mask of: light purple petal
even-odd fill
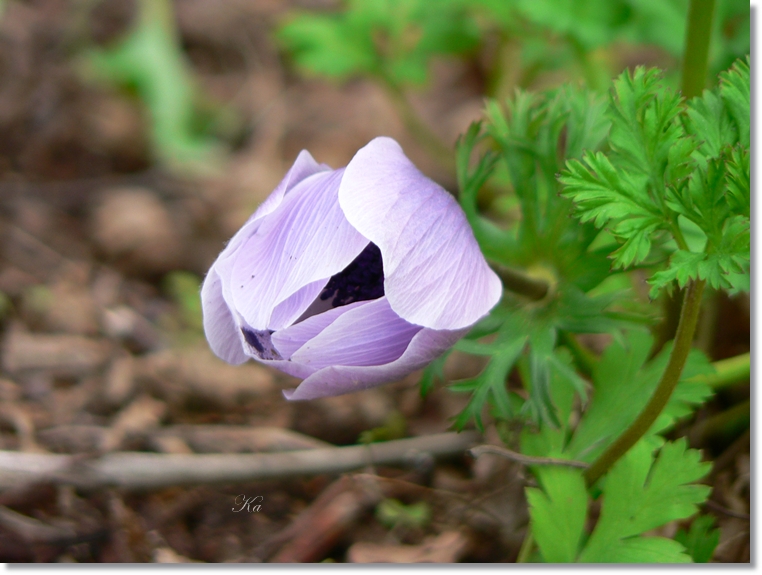
[[[308,177],[322,172],[331,171],[330,167],[324,164],[318,164],[307,150],[302,150],[297,157],[295,162],[275,189],[259,206],[227,244],[225,248],[218,256],[218,260],[223,259],[235,253],[242,242],[257,231],[262,219],[278,208],[286,194]]]
[[[339,317],[350,310],[360,306],[371,303],[367,301],[361,301],[338,307],[310,317],[298,323],[281,330],[275,332],[272,337],[272,342],[283,358],[290,359],[292,355],[308,341],[316,336],[331,324]]]
[[[332,172],[315,174],[302,181],[284,197],[279,207],[264,218],[256,233],[243,240],[235,255],[223,262],[226,271],[220,270],[221,277],[230,277],[230,291],[234,307],[252,329],[261,330],[270,328],[271,316],[276,306],[309,284],[329,278],[343,269],[367,246],[368,240],[349,224],[338,203],[338,187],[344,170],[337,170]]]
[[[269,328],[273,330],[280,330],[294,323],[315,300],[316,300],[327,283],[324,278],[315,282],[306,285],[277,305],[273,311],[270,322]]]
[[[221,279],[213,267],[206,276],[201,291],[201,296],[203,315],[203,325],[206,336],[212,350],[218,357],[231,364],[241,364],[248,359],[242,348],[240,331],[228,306],[223,297]]]
[[[339,201],[348,221],[363,235],[379,247],[383,256],[385,294],[395,312],[408,322],[434,329],[460,329],[471,325],[486,314],[500,299],[502,287],[499,279],[486,263],[463,212],[453,197],[438,185],[423,175],[407,158],[398,144],[392,138],[375,138],[357,153],[345,170],[339,190]]]
[[[427,365],[449,348],[468,331],[467,329],[455,330],[435,330],[424,328],[415,335],[402,356],[388,364],[373,366],[337,366],[324,368],[309,376],[293,391],[284,391],[285,397],[290,400],[307,400],[359,391],[401,379],[410,373]]]
[[[324,164],[318,164],[307,150],[302,150],[297,157],[294,163],[283,179],[271,194],[260,205],[247,222],[255,221],[273,212],[280,204],[284,196],[299,183],[308,177],[321,172],[331,171],[330,167]]]
[[[423,328],[409,323],[398,316],[391,308],[386,298],[382,297],[345,312],[313,338],[308,341],[291,356],[292,361],[311,366],[317,369],[330,366],[345,365],[359,366],[388,364],[401,356],[415,334]]]

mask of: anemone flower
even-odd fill
[[[395,140],[380,136],[360,150],[346,167],[334,170],[316,162],[307,151],[302,151],[281,183],[233,237],[209,270],[201,291],[205,334],[214,353],[231,364],[240,364],[251,358],[303,380],[296,389],[284,392],[288,399],[299,400],[344,394],[395,381],[431,362],[450,347],[496,304],[501,295],[501,282],[485,261],[462,210],[452,196],[414,167]]]

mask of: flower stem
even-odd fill
[[[706,82],[708,63],[708,54],[710,42],[712,22],[715,4],[715,0],[690,0],[682,76],[682,94],[685,99],[689,99],[699,95],[703,92]]]
[[[651,399],[636,419],[592,465],[584,473],[587,484],[591,486],[613,466],[637,441],[641,439],[654,423],[667,404],[677,384],[690,351],[701,307],[701,300],[705,284],[705,280],[693,280],[687,286],[674,344],[667,366]]]
[[[541,300],[546,297],[550,289],[549,284],[545,281],[537,278],[531,277],[517,270],[493,263],[492,267],[495,272],[500,278],[505,289],[526,297],[532,300],[537,301]]]

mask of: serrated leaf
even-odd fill
[[[747,148],[750,146],[750,107],[751,91],[750,78],[749,55],[744,59],[736,60],[731,69],[720,74],[720,92],[723,100],[736,126],[740,143]]]
[[[660,550],[658,562],[685,562],[684,550],[680,544],[648,543],[650,538],[639,538],[633,549],[632,538],[672,521],[687,518],[697,512],[699,504],[705,501],[710,491],[710,486],[692,484],[702,478],[709,470],[712,464],[700,462],[700,452],[687,449],[687,443],[684,438],[675,442],[664,444],[655,460],[652,459],[651,449],[647,442],[641,441],[616,463],[607,475],[603,489],[603,502],[598,523],[580,556],[580,562],[640,562],[654,559],[654,550]]]
[[[695,563],[708,563],[711,559],[718,544],[720,539],[720,530],[714,527],[715,519],[709,515],[703,515],[694,519],[688,532],[682,529],[677,532],[674,539],[685,547],[687,552],[692,558]]]
[[[449,350],[429,364],[424,370],[419,383],[421,397],[426,397],[433,388],[437,381],[444,381],[444,365],[452,350]]]
[[[479,375],[449,386],[450,391],[471,393],[472,397],[466,407],[455,419],[453,425],[457,429],[463,429],[472,419],[479,430],[483,430],[482,412],[485,406],[489,402],[495,410],[495,416],[499,419],[508,419],[514,415],[505,381],[524,347],[527,337],[520,329],[511,329],[515,322],[508,320],[501,331],[496,341],[498,345],[489,362]]]
[[[686,131],[697,139],[700,143],[699,149],[702,155],[707,158],[719,156],[723,147],[737,140],[737,129],[733,124],[723,101],[720,96],[712,91],[705,90],[701,97],[694,98],[687,103],[687,112]]]
[[[728,175],[727,190],[727,198],[728,204],[733,213],[750,218],[750,154],[748,149],[737,147],[732,150],[729,160],[726,165]]]
[[[566,449],[569,457],[585,461],[592,461],[619,435],[632,423],[651,397],[666,366],[672,343],[668,344],[653,360],[646,361],[653,342],[652,336],[645,332],[632,331],[626,334],[623,342],[614,341],[604,352],[593,374],[593,395]],[[667,406],[647,434],[652,435],[665,429],[685,413],[686,406],[696,406],[705,401],[713,393],[707,385],[688,381],[692,376],[710,372],[712,368],[705,356],[697,350],[692,350],[681,375],[681,379]]]
[[[610,135],[610,145],[622,162],[623,167],[647,175],[655,181],[664,174],[671,149],[684,134],[678,118],[682,110],[682,102],[679,94],[662,86],[661,71],[639,67],[633,72],[624,72],[615,81],[612,96],[612,127]]]
[[[543,489],[527,488],[526,493],[529,509],[532,532],[545,562],[552,563],[562,563],[573,562],[576,558],[584,531],[587,510],[588,496],[581,470],[562,467],[537,467],[535,473]]]
[[[703,279],[714,289],[729,289],[737,291],[748,291],[748,280],[750,256],[750,238],[749,221],[742,215],[727,219],[720,235],[719,244],[713,247],[713,251],[709,253],[696,253],[677,250],[670,259],[667,269],[656,273],[648,280],[651,285],[651,297],[655,297],[659,290],[669,285],[672,281],[676,281],[680,287],[684,287],[690,279]]]
[[[621,563],[639,564],[648,563],[691,563],[691,558],[682,544],[674,540],[662,537],[633,537],[628,539],[620,540],[615,547],[609,548],[601,557],[585,556],[580,562]]]
[[[568,438],[573,406],[575,401],[575,385],[567,376],[565,370],[554,369],[551,373],[550,384],[550,395],[554,411],[558,422],[557,426],[541,422],[538,430],[528,427],[523,430],[520,437],[522,454],[544,457],[552,454],[562,458],[566,458],[570,456],[564,452]],[[570,366],[571,358],[561,350],[556,351],[558,361]]]

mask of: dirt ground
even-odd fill
[[[188,287],[202,277],[224,244],[279,181],[301,148],[309,149],[317,160],[339,168],[375,135],[393,136],[423,172],[453,190],[455,181],[409,136],[383,91],[366,80],[340,86],[302,78],[291,69],[273,40],[273,30],[290,6],[328,6],[331,2],[179,0],[175,6],[182,45],[204,95],[237,114],[223,168],[205,176],[163,168],[153,157],[145,110],[132,94],[86,80],[77,65],[85,25],[96,45],[107,46],[130,26],[131,2],[102,2],[83,23],[83,3],[60,0],[9,1],[0,19],[0,238],[0,562],[180,562],[355,561],[513,562],[517,557],[528,518],[522,489],[531,482],[520,466],[491,457],[471,458],[463,450],[438,457],[399,457],[395,464],[370,466],[353,473],[288,474],[248,483],[220,478],[213,483],[139,486],[68,485],[45,476],[44,467],[59,453],[68,465],[87,465],[101,456],[137,452],[184,455],[233,454],[229,462],[248,455],[353,445],[369,430],[414,439],[446,431],[467,398],[440,388],[421,399],[415,373],[402,382],[352,395],[310,402],[287,402],[280,393],[297,381],[252,363],[234,368],[213,357],[204,340]],[[723,392],[680,430],[717,462],[709,480],[715,489],[705,511],[715,515],[722,535],[715,561],[749,561],[749,429],[708,428],[705,421],[748,398],[749,386]],[[445,142],[451,143],[481,112],[484,85],[477,62],[436,63],[432,87],[415,95],[413,103]],[[711,338],[716,360],[749,351],[749,300],[722,298],[714,303],[720,322]],[[478,372],[481,364],[474,358],[453,353],[446,371],[454,379]],[[14,453],[41,456],[40,462],[23,469],[40,477],[13,473]],[[499,443],[491,429],[483,441]],[[401,513],[390,500],[406,505]]]

